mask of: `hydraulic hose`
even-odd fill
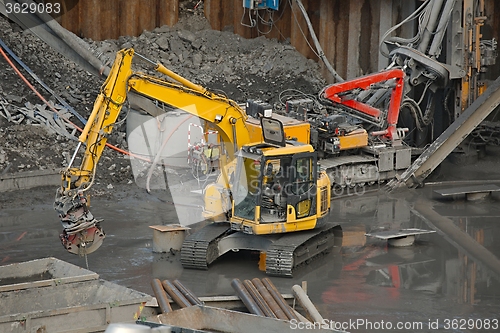
[[[311,34],[311,37],[314,43],[317,50],[319,56],[329,71],[334,77],[338,82],[343,82],[344,80],[335,70],[330,63],[325,55],[316,35],[305,8],[300,0],[295,0],[298,6],[301,11]]]

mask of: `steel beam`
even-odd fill
[[[361,26],[362,25],[361,18],[361,12],[363,1],[361,0],[351,0],[349,3],[349,21],[348,26],[349,36],[347,48],[347,76],[345,77],[347,80],[355,78],[361,75],[360,63],[359,59],[360,55],[360,48]]]
[[[379,35],[379,39],[392,27],[393,15],[392,4],[392,0],[381,0],[379,5],[380,7],[380,16]],[[389,65],[389,60],[382,56],[378,56],[378,70],[384,69]]]
[[[175,25],[178,21],[179,7],[179,0],[159,0],[158,6],[159,10],[158,14],[159,18],[158,26],[166,25],[171,26]]]
[[[462,113],[459,118],[448,127],[419,157],[401,176],[400,180],[388,185],[392,188],[398,187],[404,184],[410,187],[420,185],[427,176],[457,147],[486,117],[500,105],[500,76],[493,84]]]

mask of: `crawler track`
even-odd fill
[[[295,232],[284,234],[277,238],[276,235],[264,235],[258,237],[268,237],[271,241],[269,246],[260,250],[266,252],[266,273],[270,275],[291,277],[294,268],[312,259],[319,254],[335,250],[340,250],[342,243],[342,231],[340,226],[335,224],[328,224],[315,230]],[[226,236],[234,232],[230,230],[229,223],[214,223],[206,226],[197,232],[189,236],[184,242],[181,251],[181,262],[183,267],[206,270],[210,264],[219,257],[219,242]],[[244,249],[243,245],[240,249]]]
[[[266,256],[266,273],[270,275],[283,276],[291,277],[294,268],[310,260],[321,253],[328,252],[333,249],[340,250],[342,239],[342,231],[340,225],[328,224],[320,228],[308,231],[290,233],[285,235],[273,243],[267,251]]]
[[[197,232],[187,237],[183,243],[181,250],[181,262],[184,268],[208,269],[208,265],[218,258],[218,240],[224,236],[230,229],[229,223],[214,223],[206,226]]]

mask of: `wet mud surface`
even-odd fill
[[[468,201],[458,195],[452,199],[439,199],[434,191],[440,188],[448,188],[459,185],[448,183],[390,193],[381,191],[332,200],[331,220],[341,224],[344,231],[342,253],[325,255],[297,269],[293,278],[271,278],[281,292],[290,294],[292,285],[307,281],[308,294],[325,319],[348,325],[347,332],[389,331],[389,322],[394,332],[398,322],[407,327],[398,331],[426,332],[476,332],[478,326],[489,322],[490,332],[500,318],[500,268],[497,262],[482,254],[487,253],[497,260],[500,256],[500,246],[497,240],[500,236],[500,193],[495,193],[479,201]],[[266,277],[258,268],[258,255],[244,252],[231,253],[219,259],[206,271],[182,269],[178,255],[152,253],[152,229],[148,226],[178,223],[178,214],[165,193],[149,194],[133,185],[118,185],[111,193],[91,199],[92,211],[96,217],[104,219],[106,239],[102,247],[88,258],[89,269],[96,272],[104,279],[152,295],[150,284],[152,278],[179,280],[199,296],[235,294],[230,285],[232,278],[248,279]],[[52,256],[85,268],[85,258],[66,253],[59,241],[60,226],[52,205],[54,188],[35,189],[1,194],[0,227],[0,265]],[[398,248],[388,246],[386,241],[366,237],[364,233],[402,228],[419,228],[438,232],[419,236],[413,246]],[[428,210],[437,213],[446,222],[429,219]],[[201,213],[191,207],[185,212],[194,215]],[[193,195],[189,200],[194,203],[201,199]],[[446,234],[441,230],[453,230],[453,235]],[[468,173],[461,171],[456,174],[458,178]],[[500,179],[490,172],[489,179]],[[478,184],[495,183],[481,180]]]

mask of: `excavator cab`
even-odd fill
[[[271,275],[292,276],[293,269],[321,253],[340,249],[342,242],[342,228],[328,219],[330,207],[331,191],[330,181],[325,171],[321,170],[317,163],[317,154],[311,145],[286,140],[282,123],[276,119],[263,117],[261,121],[264,142],[243,145],[236,155],[234,173],[231,177],[230,188],[232,209],[229,220],[210,224],[186,238],[181,249],[181,261],[183,266],[189,268],[205,269],[215,260],[227,252],[243,250],[260,251],[260,259],[259,266]]]
[[[231,229],[250,234],[259,234],[282,233],[301,230],[311,229],[315,227],[318,213],[317,208],[318,192],[317,188],[318,178],[317,155],[312,146],[295,142],[286,143],[282,124],[278,120],[264,117],[261,121],[263,132],[264,142],[245,146],[237,153],[237,163],[234,182],[232,186],[233,204],[231,223]]]

